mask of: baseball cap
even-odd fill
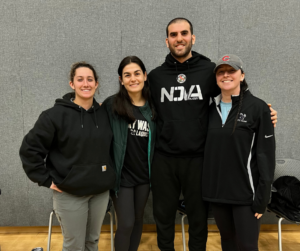
[[[243,63],[241,59],[237,56],[233,54],[227,54],[223,56],[216,62],[216,67],[215,67],[213,72],[215,73],[216,69],[221,65],[226,64],[231,66],[236,70],[237,70],[241,69],[243,72]]]

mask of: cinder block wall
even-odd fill
[[[0,159],[0,188],[2,192],[0,199],[0,226],[40,226],[48,224],[48,217],[52,207],[51,190],[39,187],[27,179],[22,169],[18,151],[23,137],[32,127],[41,112],[54,104],[54,100],[69,91],[68,74],[71,64],[77,61],[85,60],[95,65],[100,77],[100,94],[95,97],[100,102],[116,92],[118,84],[117,67],[122,58],[128,55],[137,55],[142,59],[149,71],[163,62],[168,50],[165,45],[165,29],[168,22],[175,17],[181,16],[187,18],[193,23],[196,42],[193,49],[209,57],[214,61],[225,53],[234,53],[240,56],[245,63],[246,77],[252,92],[259,97],[272,104],[279,114],[279,121],[276,129],[277,157],[292,158],[300,158],[299,76],[300,54],[299,46],[300,36],[300,0],[283,1],[233,0],[179,0],[166,1],[152,0],[114,0],[92,1],[68,0],[62,1],[50,0],[46,1],[34,0],[11,0],[0,2],[0,81],[1,85],[0,100],[0,140],[1,144]],[[150,196],[145,213],[145,224],[154,224],[152,214],[152,201]],[[275,217],[267,214],[263,219],[263,223],[276,223]]]

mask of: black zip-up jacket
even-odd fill
[[[207,58],[195,52],[192,52],[192,57],[183,63],[178,62],[171,54],[168,54],[164,63],[160,66],[150,72],[148,77],[150,84],[151,92],[154,104],[158,115],[157,122],[157,127],[156,150],[165,155],[184,157],[188,157],[203,156],[205,142],[207,131],[208,116],[209,100],[220,92],[215,80],[213,72],[215,65]]]
[[[221,99],[221,95],[215,98],[209,109],[209,122],[207,139],[205,148],[203,178],[203,199],[207,201],[221,203],[243,205],[252,205],[252,211],[263,214],[270,198],[271,184],[273,180],[275,165],[275,141],[274,128],[271,121],[269,108],[265,102],[255,97],[247,90],[244,95],[243,101],[235,131],[232,135],[234,123],[237,113],[239,102],[239,96],[232,96],[232,107],[228,115],[226,122],[222,126],[222,117],[219,104]]]
[[[53,181],[60,190],[79,196],[98,194],[113,188],[115,180],[115,174],[112,161],[110,155],[110,150],[112,138],[112,133],[107,113],[104,107],[100,107],[98,103],[94,100],[93,105],[88,111],[71,101],[73,94],[71,93],[64,96],[63,99],[57,99],[54,107],[42,112],[34,126],[24,138],[20,150],[20,155],[24,170],[29,178],[34,182],[41,186],[50,187]]]

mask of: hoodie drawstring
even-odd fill
[[[93,113],[94,115],[96,128],[98,129],[98,125],[97,120],[95,108],[96,107],[92,106],[93,110]],[[81,107],[79,107],[81,111],[81,126],[83,129],[83,108]]]
[[[81,113],[81,126],[83,129],[83,109],[84,108],[80,107]]]
[[[174,63],[175,64],[177,76],[179,75],[177,64],[176,60]],[[189,63],[189,61],[186,61],[186,63],[188,67],[188,72],[190,70]],[[187,81],[187,78],[186,79]]]
[[[176,71],[178,77],[179,73],[178,75],[177,63],[175,61],[174,63],[176,67]]]
[[[189,63],[187,60],[186,62],[188,66],[188,70],[190,70]]]
[[[91,107],[93,108],[94,116],[95,120],[96,128],[98,128],[98,126],[96,114],[94,105]]]
[[[186,62],[188,66],[188,73],[190,69],[189,65],[189,61],[186,61]],[[187,74],[186,76],[186,83],[187,81]]]

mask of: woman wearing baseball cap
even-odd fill
[[[220,231],[222,250],[226,251],[245,250],[258,250],[258,241],[260,226],[260,219],[266,208],[270,197],[271,184],[273,180],[275,165],[275,145],[274,128],[270,116],[270,109],[264,101],[252,95],[248,88],[241,59],[235,55],[229,54],[219,59],[214,70],[217,83],[221,90],[221,94],[215,98],[209,109],[209,122],[204,161],[203,180],[203,199],[211,203],[216,223]]]

